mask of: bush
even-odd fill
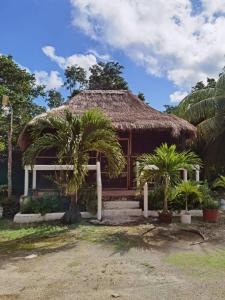
[[[79,205],[81,210],[87,211],[93,214],[96,214],[97,212],[97,199],[96,186],[94,185],[90,186],[84,185],[81,190],[79,194]]]
[[[3,217],[8,219],[12,219],[19,210],[19,199],[17,197],[13,196],[10,198],[8,198],[6,197],[2,199],[1,204],[3,208]]]
[[[49,194],[45,193],[42,198],[33,198],[31,197],[27,198],[21,206],[21,213],[27,214],[32,213],[39,213],[43,215],[47,213],[59,212],[63,212],[67,210],[69,206],[70,199],[68,197],[62,196],[64,197],[57,195],[59,194]]]
[[[150,191],[149,190],[148,199],[148,206],[150,210],[162,210],[163,208],[163,190],[161,186],[157,186],[154,190]]]

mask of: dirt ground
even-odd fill
[[[225,227],[224,223],[209,225],[204,225],[196,223],[190,226],[182,226],[178,224],[163,226],[149,224],[123,227],[114,227],[87,225],[82,225],[67,232],[58,234],[51,237],[24,241],[14,251],[5,244],[0,251],[0,299],[99,299],[149,299],[153,300],[174,299],[225,299]],[[205,240],[191,229],[198,230],[202,233]]]

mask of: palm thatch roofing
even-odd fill
[[[92,109],[97,108],[103,111],[111,120],[115,129],[119,131],[137,130],[169,131],[173,137],[179,138],[181,135],[187,139],[193,139],[196,134],[196,128],[188,122],[174,115],[162,113],[154,109],[142,101],[136,96],[129,91],[125,90],[89,90],[81,92],[69,100],[59,107],[37,116],[30,122],[27,125],[19,136],[18,144],[23,152],[29,144],[29,128],[34,124],[37,119],[49,116],[63,115],[66,109],[69,110],[75,114],[81,115],[86,111]]]

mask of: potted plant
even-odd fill
[[[203,220],[209,222],[217,222],[219,215],[219,203],[209,195],[207,195],[204,200],[203,207]]]
[[[191,215],[189,211],[188,210],[188,203],[190,200],[192,196],[193,199],[193,197],[200,202],[202,201],[203,195],[201,191],[199,189],[198,185],[196,185],[196,183],[189,181],[183,181],[183,182],[179,184],[176,188],[175,193],[175,197],[178,196],[184,196],[185,204],[185,212],[181,214],[181,223],[186,224],[191,224]]]
[[[156,148],[154,154],[145,154],[141,155],[138,159],[138,181],[141,188],[147,182],[152,182],[158,181],[162,187],[163,191],[163,210],[159,214],[159,221],[165,223],[171,223],[172,219],[172,213],[168,209],[168,198],[172,187],[177,185],[181,180],[180,173],[180,169],[185,169],[189,170],[195,165],[201,165],[201,161],[199,157],[194,153],[189,151],[177,152],[176,149],[176,145],[169,146],[166,144],[162,144],[160,147]]]

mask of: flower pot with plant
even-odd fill
[[[181,183],[176,187],[175,196],[184,196],[183,198],[185,202],[185,211],[182,215],[181,213],[181,223],[186,224],[191,224],[191,215],[189,211],[188,210],[188,203],[192,197],[193,198],[194,198],[200,202],[202,201],[203,195],[201,191],[200,192],[199,187],[196,183],[189,181],[184,181]]]
[[[217,222],[217,221],[219,217],[219,205],[218,201],[214,199],[209,195],[206,197],[205,197],[203,205],[203,220],[207,222]]]

